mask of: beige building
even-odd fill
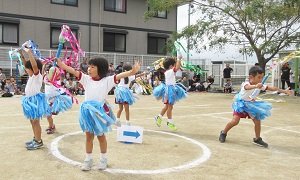
[[[175,9],[169,12],[158,12],[156,17],[148,21],[144,20],[144,13],[148,8],[145,0],[0,0],[0,47],[10,47],[17,48],[24,42],[29,39],[36,41],[41,49],[56,49],[58,44],[58,39],[61,25],[65,24],[69,25],[80,41],[82,49],[88,52],[107,52],[133,54],[140,54],[161,55],[165,54],[164,48],[167,38],[171,37],[172,32],[177,30],[177,10]]]

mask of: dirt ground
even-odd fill
[[[253,124],[251,120],[243,119],[238,126],[232,129],[228,134],[226,143],[220,143],[218,139],[219,133],[232,117],[231,103],[234,95],[230,94],[204,93],[190,93],[188,98],[175,104],[173,112],[174,120],[178,128],[178,132],[172,132],[166,125],[166,120],[160,128],[156,126],[153,117],[160,112],[162,105],[161,101],[157,101],[151,96],[139,96],[137,103],[130,107],[131,123],[144,128],[143,144],[128,144],[117,142],[117,134],[115,130],[107,135],[108,143],[108,157],[109,167],[105,172],[94,169],[89,172],[82,172],[78,165],[85,159],[85,136],[80,130],[78,122],[78,113],[79,105],[74,105],[71,110],[54,117],[57,131],[54,135],[46,135],[47,122],[44,118],[41,123],[43,131],[42,136],[45,146],[42,150],[27,151],[24,143],[33,137],[29,121],[24,118],[20,102],[22,97],[0,98],[0,134],[1,140],[0,167],[0,179],[111,179],[186,179],[190,180],[197,179],[300,179],[300,113],[299,109],[300,103],[300,97],[290,97],[275,95],[266,95],[260,96],[273,104],[272,116],[263,121],[261,137],[270,145],[268,149],[252,145],[254,134]],[[100,153],[98,143],[95,138],[93,155],[95,166],[99,161]],[[113,96],[109,96],[109,102],[114,103]],[[64,160],[54,156],[58,152]],[[83,102],[83,97],[78,97],[79,102]],[[123,123],[125,118],[123,113],[121,119]],[[116,113],[117,106],[113,109]]]

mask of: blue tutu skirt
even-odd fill
[[[70,96],[66,95],[57,95],[59,96],[52,97],[48,99],[48,100],[51,105],[49,110],[50,112],[50,114],[58,114],[59,112],[63,112],[68,110],[72,108],[72,103],[73,105],[72,98]]]
[[[179,83],[177,83],[174,85],[165,85],[165,83],[161,83],[159,86],[155,87],[154,92],[153,90],[153,95],[154,95],[156,99],[162,99],[162,101],[166,104],[171,104],[171,105],[175,104],[175,102],[187,97],[187,94],[186,89],[182,88],[185,87]]]
[[[23,112],[25,117],[30,120],[35,120],[40,119],[45,116],[48,116],[49,114],[49,106],[48,104],[44,93],[39,93],[36,95],[28,97],[24,96],[22,98],[22,102]]]
[[[249,116],[254,119],[259,120],[263,120],[267,117],[271,115],[271,111],[272,107],[271,104],[263,101],[248,101],[242,100],[238,95],[232,105],[232,107],[235,112],[242,113],[248,113]]]
[[[116,119],[111,108],[104,102],[92,101],[86,101],[81,104],[80,109],[80,118],[79,120],[80,126],[83,132],[88,132],[93,134],[97,136],[100,136],[107,132],[111,131],[111,125],[114,124]]]
[[[115,92],[115,102],[118,104],[129,103],[127,104],[131,105],[135,102],[135,98],[133,94],[130,90],[129,88],[121,87],[116,87]]]

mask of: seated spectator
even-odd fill
[[[183,84],[186,90],[190,89],[189,88],[189,82],[186,76],[183,76],[181,80],[179,82]]]
[[[224,87],[224,93],[231,93],[232,91],[232,84],[231,79],[227,79],[225,84]]]
[[[81,83],[77,82],[76,93],[78,95],[84,95],[85,90],[84,89],[84,88]]]
[[[6,77],[4,73],[2,73],[2,68],[0,68],[0,77],[1,89],[0,90],[4,90],[5,82]]]
[[[2,97],[11,97],[13,96],[15,91],[15,87],[13,83],[12,84],[11,79],[6,79],[5,85],[4,88],[4,95],[3,93]]]
[[[75,82],[70,78],[66,81],[65,85],[66,89],[67,89],[71,92],[69,93],[75,94],[76,90],[76,82]]]
[[[158,77],[159,76],[155,76],[153,84],[153,88],[154,88],[160,85],[161,82],[160,81]]]

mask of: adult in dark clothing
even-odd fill
[[[125,63],[121,62],[120,63],[115,69],[115,73],[118,74],[122,72],[123,72],[123,64]]]
[[[233,70],[228,63],[227,65],[226,63],[226,66],[223,71],[223,78],[226,79],[231,78],[231,74],[233,71]]]
[[[292,86],[290,84],[290,72],[291,68],[290,68],[288,63],[286,63],[282,66],[281,71],[282,71],[281,75],[282,89],[285,89],[285,83],[287,83],[288,87]]]

